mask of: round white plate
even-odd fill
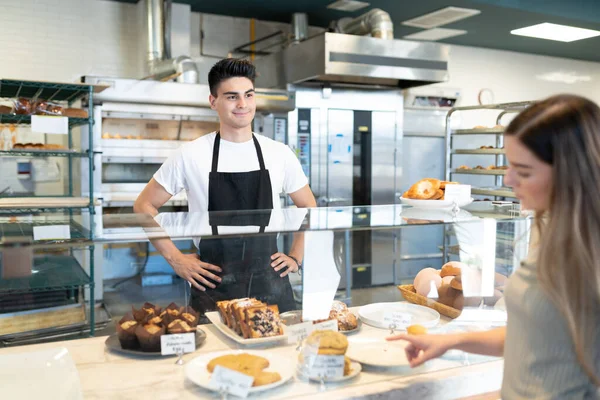
[[[400,196],[401,203],[409,205],[418,208],[436,209],[445,208],[453,208],[453,202],[448,200],[422,200],[408,199]],[[473,198],[469,199],[471,200],[458,203],[458,207],[464,207],[472,203],[474,200]]]
[[[405,302],[392,302],[390,303],[376,303],[364,306],[359,309],[359,317],[364,323],[378,328],[387,329],[389,328],[388,324],[383,321],[385,313],[390,312],[399,312],[412,315],[410,325],[414,324],[418,324],[428,328],[436,326],[440,319],[440,314],[436,311],[426,307]],[[406,327],[398,327],[395,329],[401,329]]]
[[[362,371],[362,367],[360,363],[356,362],[351,362],[351,371],[349,375],[340,377],[333,377],[325,378],[324,381],[326,383],[335,383],[347,381],[352,379],[359,375]],[[301,379],[307,379],[320,382],[320,378],[316,377],[308,377],[304,372],[299,363],[296,371],[298,375]]]
[[[271,365],[264,371],[274,372],[278,372],[282,378],[279,381],[268,385],[253,387],[249,390],[249,393],[256,393],[266,391],[282,385],[288,381],[293,377],[294,373],[295,360],[290,358],[272,354],[268,352],[236,350],[210,353],[199,356],[188,362],[185,368],[185,375],[187,379],[201,387],[213,391],[219,391],[209,385],[211,374],[207,371],[207,366],[210,361],[217,357],[229,354],[239,354],[246,353],[266,358]]]
[[[385,341],[369,343],[351,343],[346,354],[349,358],[362,364],[370,366],[390,368],[408,366],[409,364],[405,351],[405,348],[408,342],[400,341],[388,342]]]

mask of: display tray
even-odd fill
[[[411,303],[427,307],[432,309],[445,316],[453,319],[459,317],[462,311],[438,302],[416,293],[416,291],[413,285],[399,285],[398,288],[401,292],[405,300]]]
[[[269,361],[269,367],[264,371],[271,372],[276,372],[280,374],[281,378],[280,380],[271,384],[260,386],[250,388],[249,393],[254,394],[266,391],[275,388],[284,384],[291,379],[292,379],[295,371],[295,362],[291,358],[273,354],[263,351],[240,351],[242,350],[230,351],[213,352],[199,356],[188,362],[185,368],[185,375],[188,380],[201,387],[209,390],[218,392],[219,390],[209,385],[211,374],[207,369],[208,363],[215,358],[226,355],[233,354],[240,354],[244,353],[262,357]]]
[[[209,320],[221,333],[234,341],[239,344],[249,346],[271,344],[275,344],[288,339],[286,334],[282,335],[270,337],[246,339],[239,335],[233,330],[226,325],[222,320],[219,312],[215,311],[216,312],[207,312],[205,315]]]
[[[367,366],[383,368],[392,368],[405,367],[409,365],[405,352],[405,348],[408,342],[400,340],[391,342],[383,341],[364,342],[358,343],[351,342],[346,355],[352,360]]]
[[[430,209],[445,209],[453,207],[454,202],[449,200],[423,200],[411,199],[400,197],[401,203],[417,208]],[[467,206],[475,200],[471,197],[470,200],[464,201],[457,204],[458,207],[463,207]]]
[[[367,324],[377,328],[388,329],[389,327],[388,323],[384,321],[386,313],[391,312],[406,314],[411,316],[409,325],[418,324],[428,328],[436,326],[439,322],[440,318],[440,314],[436,311],[430,308],[419,305],[402,302],[390,302],[386,303],[375,303],[361,307],[358,313],[359,317]],[[397,326],[396,329],[405,329],[405,326]]]
[[[145,352],[141,350],[135,350],[123,349],[121,346],[116,333],[111,335],[106,339],[105,344],[106,348],[111,351],[118,353],[137,356],[150,358],[155,357],[160,357],[162,356],[160,352]],[[205,332],[197,327],[196,334],[196,350],[205,342],[207,336]],[[177,356],[177,354],[173,354],[165,357],[172,357]]]
[[[280,317],[285,326],[289,326],[301,323],[302,321],[302,311],[297,310],[295,311],[291,311],[280,314]],[[356,333],[360,330],[362,326],[362,322],[356,313],[352,312],[357,316],[357,326],[355,329],[343,331],[342,329],[338,331],[343,334],[348,335]]]

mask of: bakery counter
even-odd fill
[[[220,398],[217,394],[203,389],[186,380],[184,372],[186,364],[198,356],[217,351],[246,349],[222,335],[214,325],[202,325],[207,337],[204,343],[193,353],[183,356],[184,365],[176,365],[176,357],[147,358],[126,356],[107,350],[105,346],[106,337],[101,337],[0,349],[0,356],[24,353],[63,347],[68,350],[77,368],[84,399],[133,399],[147,397],[161,399],[193,399]],[[393,369],[381,369],[364,365],[361,373],[354,379],[344,383],[328,384],[323,390],[319,383],[309,383],[295,376],[287,383],[272,390],[256,394],[250,398],[273,399],[302,398],[320,399],[367,398],[387,399],[406,398],[436,399],[465,398],[499,390],[501,383],[503,360],[454,352],[453,356],[430,361],[425,365],[416,369],[405,367]],[[360,331],[348,337],[351,347],[375,341],[382,341],[390,332],[363,324]],[[290,363],[295,363],[298,355],[295,344],[276,347],[253,347],[247,350],[261,351],[289,358]],[[29,376],[28,381],[35,384],[36,376]],[[402,346],[401,342],[394,342],[393,346]],[[494,392],[490,398],[500,398]],[[8,375],[0,373],[0,377]]]

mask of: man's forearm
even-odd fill
[[[295,232],[289,255],[297,259],[299,263],[303,263],[304,249],[304,232]]]
[[[170,264],[175,257],[181,254],[181,252],[170,238],[165,235],[165,238],[150,239],[150,241],[157,250]],[[150,202],[136,202],[134,205],[134,212],[137,213],[150,215],[154,217],[158,215],[158,211]],[[154,227],[161,228],[159,224],[152,219],[151,223]]]

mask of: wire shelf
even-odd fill
[[[31,125],[31,116],[29,115],[0,114],[0,124]],[[68,118],[68,124],[71,128],[89,124],[91,120],[90,118]]]

